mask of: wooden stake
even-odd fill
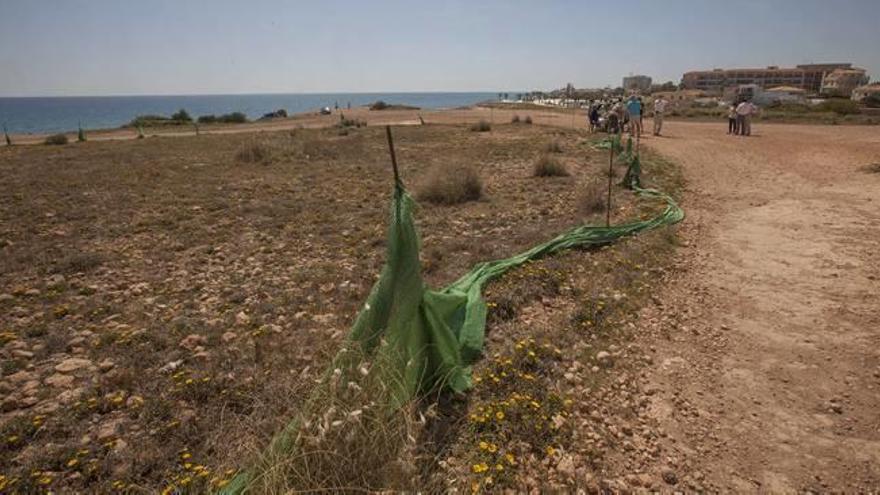
[[[612,137],[610,149],[609,167],[608,174],[608,189],[607,196],[606,219],[606,227],[610,227],[611,202],[612,186],[613,167],[614,151],[614,142]]]
[[[402,185],[399,174],[395,151],[393,141],[390,125],[386,125],[386,133],[393,169],[395,181],[396,185]]]

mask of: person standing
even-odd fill
[[[640,137],[641,133],[641,116],[642,110],[641,103],[634,93],[630,97],[626,105],[626,109],[629,117],[630,127],[630,134],[635,137]]]
[[[653,131],[654,136],[660,136],[663,124],[664,116],[668,102],[661,94],[654,102]]]
[[[745,100],[737,106],[736,110],[738,127],[739,127],[739,136],[750,136],[751,130],[751,117],[756,111],[756,107],[749,100]]]
[[[737,110],[736,112],[737,106],[734,104],[730,104],[728,111],[728,134],[732,134],[734,135],[738,134],[738,128]]]

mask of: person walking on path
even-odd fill
[[[664,116],[668,102],[662,95],[654,100],[653,129],[653,136],[660,136],[662,129]]]
[[[642,107],[640,102],[635,95],[631,95],[626,105],[626,109],[629,116],[630,128],[630,134],[635,137],[640,137],[641,133],[641,119]]]
[[[736,111],[740,137],[741,136],[750,136],[751,132],[751,118],[754,113],[756,113],[757,109],[749,100],[745,100],[737,106]]]
[[[738,134],[738,122],[736,108],[738,107],[734,104],[731,104],[728,110],[728,134],[732,134],[734,135]]]

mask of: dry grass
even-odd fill
[[[511,117],[511,122],[512,124],[516,124],[520,123],[520,118],[518,114],[514,114],[512,118]]]
[[[236,153],[236,160],[245,163],[267,163],[271,161],[273,153],[273,151],[267,143],[263,141],[252,141],[241,147]]]
[[[67,136],[62,133],[51,135],[46,137],[43,144],[50,145],[64,145],[68,144],[69,140]]]
[[[607,197],[608,191],[607,182],[599,179],[593,179],[585,184],[580,191],[577,202],[578,212],[585,217],[589,217],[597,214],[604,213],[607,207]]]
[[[880,163],[873,163],[862,167],[862,170],[868,173],[876,173],[880,174]]]
[[[537,177],[562,177],[570,175],[566,166],[559,160],[549,155],[544,154],[534,163],[533,175]]]
[[[420,189],[418,195],[419,199],[438,204],[452,205],[481,199],[483,192],[483,184],[478,172],[471,166],[437,166],[429,176],[426,182]]]
[[[481,120],[470,127],[471,132],[487,132],[491,131],[491,126],[489,122],[485,120]]]
[[[523,123],[530,125],[533,123],[531,116],[526,116],[523,121]]]
[[[544,151],[548,153],[562,153],[562,149],[561,145],[558,140],[554,140],[547,143],[544,148]]]

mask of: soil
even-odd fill
[[[880,239],[880,176],[867,166],[880,158],[880,133],[865,127],[758,126],[751,138],[726,135],[721,125],[669,122],[664,137],[646,138],[642,143],[682,165],[688,184],[685,194],[684,248],[679,250],[676,274],[655,306],[646,309],[641,320],[642,343],[655,351],[655,365],[645,373],[645,389],[653,396],[652,415],[665,435],[664,456],[657,460],[655,471],[682,487],[729,491],[827,491],[864,492],[880,487],[880,271],[876,250]]]

